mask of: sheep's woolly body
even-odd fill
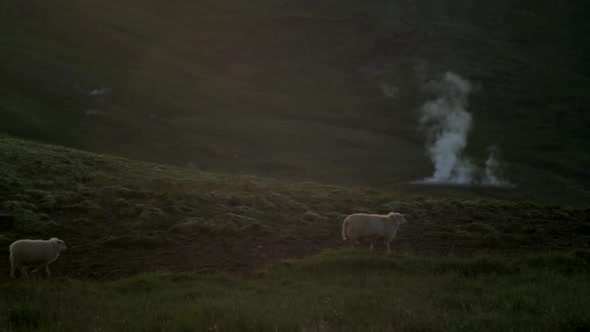
[[[48,266],[49,264],[57,259],[62,251],[66,250],[67,247],[63,241],[57,238],[52,238],[49,240],[33,240],[25,239],[16,241],[9,246],[11,267],[10,277],[15,278],[15,269],[20,268],[23,275],[27,275],[25,265],[35,264],[39,265],[35,272],[44,267],[47,276],[51,275]]]
[[[392,212],[387,215],[370,214],[358,213],[350,215],[345,219],[342,225],[342,236],[344,240],[357,244],[361,242],[371,242],[371,250],[375,242],[380,241],[385,245],[388,252],[390,252],[390,243],[395,236],[401,224],[406,222],[405,217],[399,213]]]

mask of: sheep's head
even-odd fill
[[[399,224],[403,224],[407,222],[404,215],[400,213],[392,212],[389,215],[389,217],[393,220],[397,221]]]
[[[57,249],[59,249],[60,253],[62,251],[64,251],[68,248],[67,247],[65,243],[65,242],[57,238],[51,238],[50,240]]]
[[[400,224],[406,223],[407,221],[404,215],[400,213],[399,214],[398,220],[400,221]]]

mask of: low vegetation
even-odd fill
[[[169,273],[145,274],[115,281],[93,282],[70,279],[42,280],[27,282],[0,283],[0,325],[9,331],[30,330],[57,331],[104,330],[161,331],[272,331],[339,331],[343,330],[408,331],[449,331],[516,330],[559,331],[586,330],[590,327],[589,298],[590,250],[569,253],[528,255],[508,260],[497,256],[478,256],[466,259],[448,257],[442,258],[427,258],[405,254],[390,256],[343,250],[329,252],[303,260],[289,260],[244,277],[223,274]]]
[[[587,278],[590,271],[590,208],[487,199],[439,199],[359,188],[348,188],[310,183],[294,183],[265,178],[221,174],[130,160],[2,137],[0,141],[0,245],[6,258],[0,261],[0,327],[8,331],[34,330],[57,331],[92,330],[293,330],[316,331],[347,330],[519,330],[533,327],[548,331],[590,328]],[[340,237],[340,225],[345,215],[355,212],[385,213],[394,210],[406,214],[409,223],[403,225],[392,243],[393,255],[386,255],[380,247],[373,252],[349,249]],[[69,247],[51,267],[52,279],[34,275],[25,280],[8,280],[8,244],[19,238],[47,238],[58,235]]]

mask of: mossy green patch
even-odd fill
[[[0,324],[11,330],[33,329],[48,330],[86,330],[90,328],[147,330],[155,328],[169,330],[191,330],[196,326],[208,329],[231,330],[317,330],[321,329],[354,330],[443,330],[452,331],[479,330],[534,329],[543,331],[583,329],[590,327],[590,317],[587,311],[589,287],[587,282],[589,252],[585,250],[563,253],[552,253],[508,258],[487,255],[470,258],[453,257],[435,258],[410,255],[395,256],[373,255],[345,250],[330,252],[300,260],[289,260],[245,276],[234,276],[216,273],[152,273],[106,282],[95,282],[63,279],[28,282],[0,281]]]

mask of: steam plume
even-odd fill
[[[433,176],[418,182],[429,183],[443,183],[465,185],[475,184],[492,185],[506,185],[510,183],[503,180],[497,173],[501,167],[498,160],[499,150],[496,146],[489,149],[490,153],[484,173],[468,159],[464,155],[464,150],[467,144],[467,138],[472,125],[472,116],[466,109],[468,105],[468,96],[472,89],[471,84],[466,79],[448,71],[440,81],[431,81],[424,87],[430,92],[434,93],[436,99],[428,101],[421,107],[421,115],[420,124],[422,129],[427,135],[427,152],[433,163],[435,170]]]
[[[489,156],[485,164],[485,172],[482,180],[482,184],[486,185],[499,186],[514,186],[508,181],[503,179],[500,175],[501,169],[501,165],[499,159],[500,151],[498,147],[494,146],[491,146],[488,148]]]

